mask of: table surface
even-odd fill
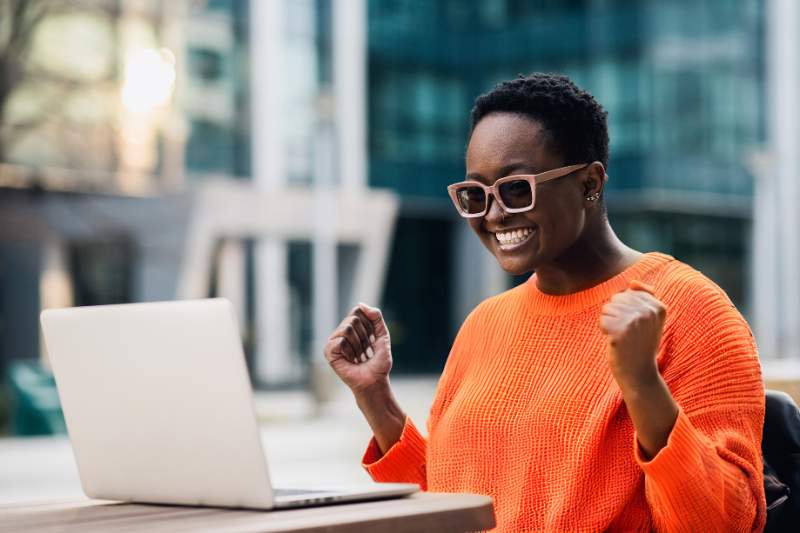
[[[331,533],[357,530],[361,533],[376,532],[460,532],[484,530],[494,527],[495,523],[491,497],[471,494],[451,494],[420,492],[407,497],[380,501],[344,504],[278,511],[263,511],[125,503],[83,499],[63,502],[16,504],[0,506],[0,531],[37,532],[77,531],[85,532],[110,531],[189,532],[211,531],[228,533],[251,532],[322,532]]]

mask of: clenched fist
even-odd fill
[[[658,371],[656,359],[666,317],[666,307],[653,296],[653,288],[639,281],[632,281],[629,289],[614,295],[602,310],[599,325],[608,340],[608,360],[613,376],[621,388],[649,385],[660,378]]]
[[[356,394],[379,382],[388,381],[388,375],[392,366],[392,359],[389,333],[380,310],[360,303],[344,319],[329,338],[324,349],[324,355],[337,375]]]

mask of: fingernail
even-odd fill
[[[373,347],[367,347],[366,352],[369,359],[370,359],[374,356],[374,352],[372,348]]]
[[[376,339],[374,335],[372,333],[369,338],[371,343],[374,343]]]
[[[365,362],[367,360],[366,356],[362,351],[361,356],[361,362]]]

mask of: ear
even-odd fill
[[[588,165],[582,185],[584,198],[597,194],[602,194],[607,177],[602,163],[596,161]],[[592,201],[591,203],[597,203]]]

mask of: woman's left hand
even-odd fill
[[[666,307],[654,296],[652,287],[638,281],[632,281],[628,290],[615,294],[603,308],[600,318],[600,328],[608,339],[608,362],[614,378],[622,389],[647,387],[660,379],[656,359],[666,316]]]

